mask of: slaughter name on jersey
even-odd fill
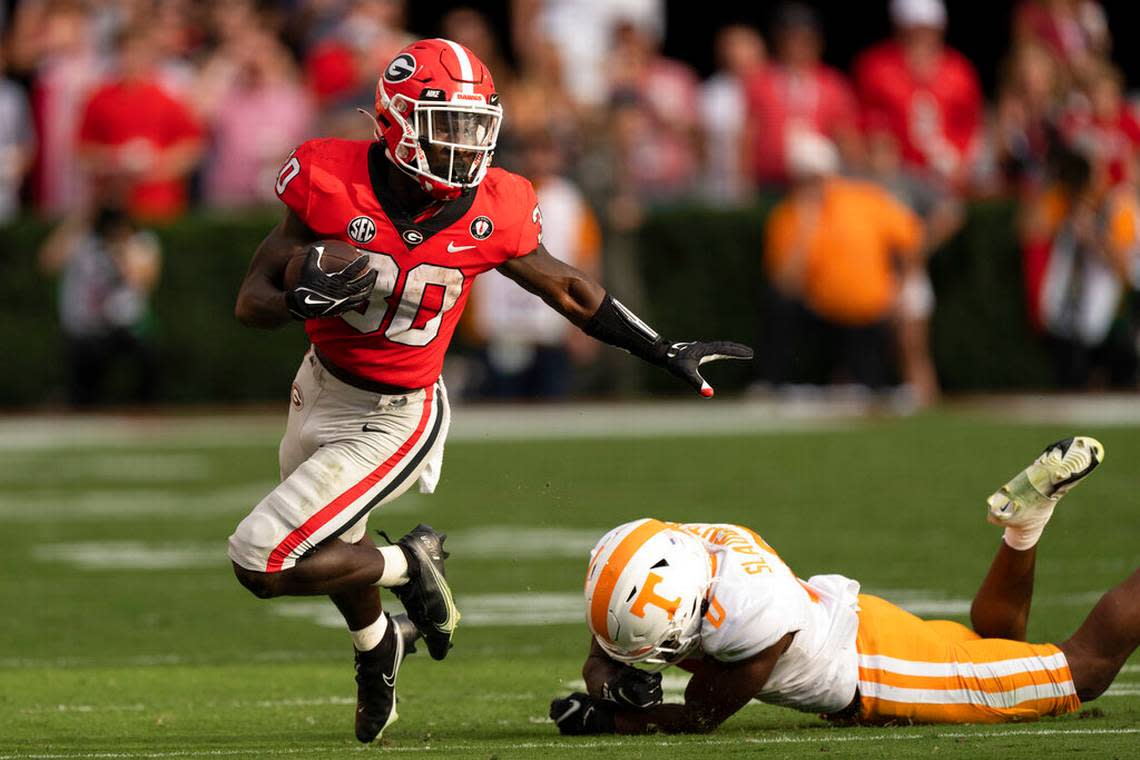
[[[498,168],[490,169],[480,186],[439,208],[434,215],[414,219],[405,214],[380,180],[385,161],[383,142],[318,139],[305,142],[292,153],[277,177],[276,193],[319,239],[340,239],[367,253],[378,276],[371,297],[361,308],[336,317],[306,320],[308,338],[330,361],[360,377],[393,386],[416,388],[429,386],[439,377],[446,351],[468,297],[474,277],[509,260],[535,251],[541,240],[541,216],[533,188],[526,179]]]
[[[742,525],[693,523],[675,526],[699,538],[712,558],[713,568],[708,610],[701,625],[701,645],[704,655],[723,662],[735,662],[756,655],[790,633],[795,634],[790,646],[781,656],[757,700],[811,712],[831,713],[845,708],[853,698],[858,680],[856,645],[858,583],[840,575],[819,575],[802,582],[761,537]]]

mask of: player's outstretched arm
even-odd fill
[[[564,735],[580,735],[607,733],[636,734],[660,731],[667,733],[706,733],[712,731],[759,694],[770,676],[780,656],[791,643],[795,633],[789,633],[772,646],[752,657],[735,663],[722,663],[705,659],[695,671],[686,689],[684,704],[658,704],[645,709],[633,709],[587,694],[577,693],[551,703],[550,716]]]
[[[527,255],[509,260],[499,267],[499,271],[539,297],[589,335],[666,369],[687,382],[704,397],[712,397],[713,389],[700,374],[700,367],[706,363],[723,359],[752,359],[752,349],[741,344],[726,341],[706,342],[675,342],[665,339],[618,301],[610,296],[601,285],[577,269],[551,256],[540,244],[535,251]]]
[[[290,322],[292,317],[287,304],[283,283],[284,271],[290,259],[304,251],[317,238],[293,211],[289,210],[282,222],[275,227],[258,246],[239,291],[235,308],[235,316],[243,325],[262,328],[275,328]]]

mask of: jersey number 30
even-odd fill
[[[395,260],[387,254],[368,252],[370,266],[379,273],[367,307],[364,312],[349,311],[340,315],[346,322],[362,333],[373,333],[380,329],[388,316],[391,304],[395,304],[393,313],[384,335],[389,341],[410,346],[426,346],[438,335],[444,313],[454,306],[463,290],[464,276],[461,270],[425,263],[419,264],[409,270],[405,276],[401,292],[397,292],[401,272]]]

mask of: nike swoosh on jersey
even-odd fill
[[[476,248],[476,245],[456,246],[453,242],[449,242],[447,249],[448,253],[454,253],[462,251]]]

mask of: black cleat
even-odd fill
[[[409,618],[422,635],[432,658],[438,660],[445,658],[451,646],[451,640],[460,616],[444,573],[444,560],[450,555],[442,548],[447,535],[437,532],[429,526],[420,524],[396,542],[403,549],[408,561],[410,582],[390,589],[403,604]]]
[[[360,742],[368,743],[380,737],[386,728],[397,720],[395,687],[397,675],[405,653],[405,640],[399,621],[389,616],[389,625],[379,644],[374,648],[366,652],[355,651],[355,678],[358,688],[355,728],[356,737]]]
[[[410,620],[407,614],[390,615],[390,622],[395,625],[397,631],[403,642],[403,656],[405,660],[408,655],[418,652],[414,643],[422,637],[418,630]]]

